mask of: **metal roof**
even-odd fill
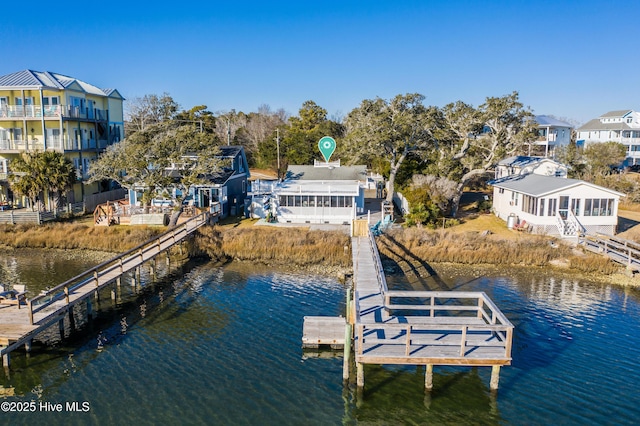
[[[290,165],[287,170],[286,179],[306,180],[329,181],[341,180],[344,181],[348,180],[357,181],[366,181],[366,166],[362,165],[350,166],[328,167],[317,167],[310,165]]]
[[[621,118],[633,111],[631,110],[626,109],[628,110],[623,110],[611,111],[606,113],[601,116],[601,118],[610,118],[614,117]]]
[[[556,192],[569,189],[577,186],[584,185],[620,196],[624,196],[625,194],[603,187],[586,182],[581,180],[532,174],[525,175],[516,175],[500,180],[491,182],[492,185],[499,188],[503,188],[535,197],[541,197]]]
[[[523,167],[530,164],[538,163],[546,159],[541,157],[523,156],[513,156],[504,159],[499,162],[498,161],[498,165],[505,166],[519,167]]]
[[[539,115],[535,117],[535,121],[539,124],[538,125],[544,126],[563,127],[573,128],[571,127],[574,127],[570,124],[560,120],[544,115]]]
[[[61,90],[68,88],[75,83],[85,92],[90,94],[102,96],[108,96],[118,91],[114,89],[104,90],[76,78],[52,72],[46,71],[23,70],[18,72],[2,76],[0,76],[0,88],[31,88],[35,89],[44,88],[51,88]]]
[[[624,122],[620,122],[606,123],[601,122],[600,119],[592,119],[577,129],[578,131],[601,130],[624,130],[633,129],[629,125]]]

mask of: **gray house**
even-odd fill
[[[220,153],[216,156],[225,162],[221,170],[206,176],[208,182],[190,187],[183,203],[201,209],[209,209],[213,213],[218,213],[221,217],[234,216],[242,213],[247,192],[248,182],[250,175],[248,164],[243,146],[220,146]],[[160,206],[171,205],[180,195],[175,189],[171,199],[156,198],[151,201],[151,206]],[[142,194],[142,190],[130,190],[129,195],[130,204],[136,205]],[[172,170],[171,173],[178,174],[178,170]]]

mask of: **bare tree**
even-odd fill
[[[175,117],[180,107],[166,91],[163,95],[149,94],[126,101],[125,118],[125,129],[127,136],[139,131],[143,131],[152,125],[166,121]]]

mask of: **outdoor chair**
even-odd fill
[[[524,220],[518,224],[514,225],[514,229],[515,229],[518,231],[524,232],[528,232],[530,227],[530,225],[525,221],[527,220]]]

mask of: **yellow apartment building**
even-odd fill
[[[107,146],[124,139],[124,129],[123,96],[115,89],[102,89],[78,79],[53,72],[24,70],[0,77],[0,201],[20,206],[23,201],[11,193],[8,184],[9,163],[23,151],[50,150],[61,152],[74,163],[78,179],[72,190],[67,195],[67,203],[81,202],[85,194],[90,194],[107,190],[97,183],[87,184],[89,166]]]

